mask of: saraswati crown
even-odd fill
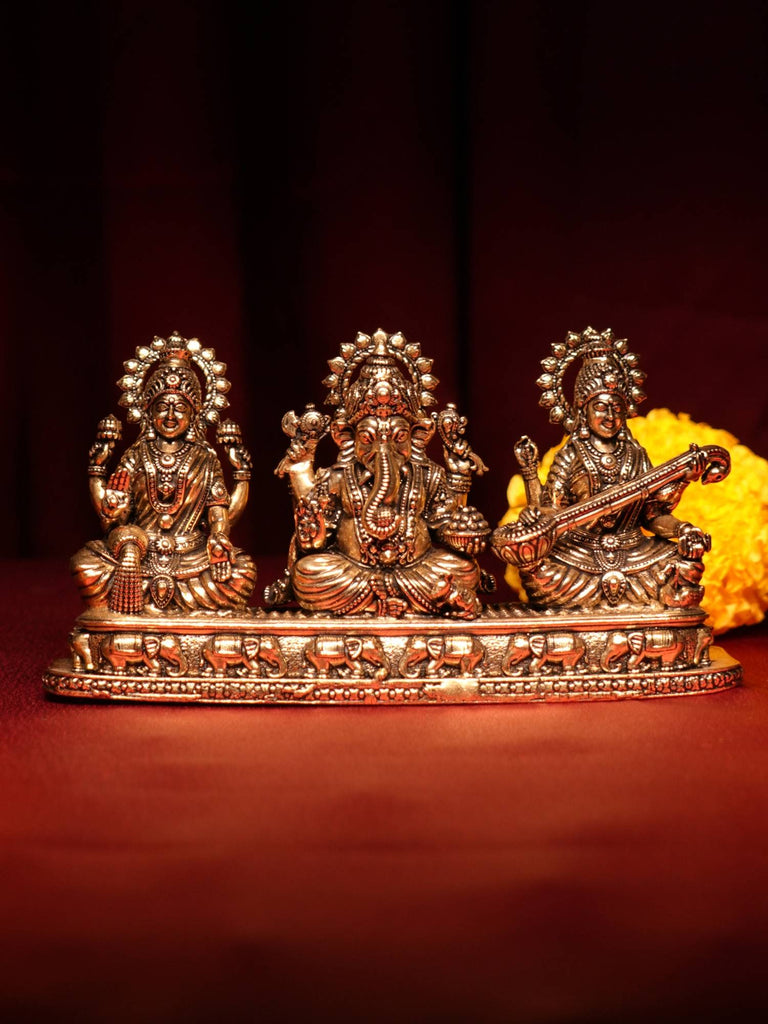
[[[554,343],[551,347],[551,355],[541,361],[543,372],[536,384],[543,390],[538,403],[548,409],[550,422],[561,423],[569,434],[575,427],[579,412],[589,399],[603,392],[619,394],[625,399],[627,418],[637,416],[638,405],[647,397],[641,386],[647,376],[638,367],[638,356],[628,350],[627,340],[615,337],[613,331],[608,329],[600,333],[589,327],[581,333],[568,332],[564,343]],[[573,404],[569,403],[564,393],[563,380],[568,367],[580,357],[583,363],[576,377]]]

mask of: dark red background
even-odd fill
[[[470,417],[472,442],[493,469],[474,496],[491,520],[502,514],[515,437],[527,429],[545,444],[556,436],[536,404],[538,361],[567,330],[610,326],[629,337],[649,373],[650,400],[729,428],[763,454],[768,454],[765,384],[768,361],[768,197],[768,14],[764,5],[572,3],[432,2],[224,4],[210,0],[4,5],[0,27],[0,94],[4,102],[0,175],[2,394],[5,434],[0,472],[11,496],[0,513],[0,541],[6,554],[67,554],[97,527],[88,503],[83,463],[97,420],[117,404],[115,380],[137,344],[175,329],[211,343],[231,366],[233,409],[255,454],[257,496],[240,529],[240,541],[257,554],[283,551],[290,533],[287,496],[272,472],[285,446],[279,425],[284,410],[324,398],[325,360],[358,330],[401,329],[435,357],[442,401],[458,400]]]

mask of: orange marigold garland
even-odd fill
[[[728,448],[732,457],[731,475],[715,488],[692,485],[686,489],[674,514],[705,529],[712,535],[712,552],[706,556],[704,609],[708,612],[708,622],[718,634],[736,626],[752,624],[762,620],[768,607],[768,461],[758,456],[727,431],[692,421],[687,413],[676,414],[662,408],[632,419],[630,426],[633,435],[646,449],[654,466],[676,456],[692,442],[700,445],[715,444]],[[500,523],[515,522],[526,502],[522,477],[516,474],[510,481],[507,492],[509,508]],[[526,599],[516,568],[508,566],[504,578],[522,600]],[[544,482],[555,455],[564,442],[543,455],[539,477]]]

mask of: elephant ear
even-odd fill
[[[343,448],[354,444],[354,432],[352,428],[344,417],[338,416],[332,420],[330,431],[332,438],[339,448]]]
[[[645,645],[645,635],[641,632],[630,632],[627,637],[628,645],[631,653],[636,655],[642,653]]]
[[[424,417],[415,421],[412,430],[412,445],[424,451],[434,435],[436,428],[435,423],[431,417]]]
[[[157,655],[161,645],[160,639],[156,636],[149,635],[144,637],[144,649],[149,657],[153,658]]]
[[[363,646],[363,640],[359,637],[348,637],[346,641],[346,646],[348,654],[354,659],[358,659],[361,654]]]
[[[428,637],[426,641],[426,647],[429,654],[432,658],[438,658],[443,652],[444,641],[442,637]]]
[[[531,652],[536,658],[540,658],[544,653],[546,649],[546,636],[543,634],[532,634],[529,639],[529,645]]]
[[[258,660],[260,648],[264,642],[254,638],[245,637],[242,643],[242,647],[245,654],[249,660],[254,661]]]

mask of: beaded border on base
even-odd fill
[[[407,619],[332,619],[295,612],[151,617],[116,616],[92,611],[80,616],[70,637],[70,656],[56,660],[44,677],[47,690],[60,696],[142,701],[268,704],[381,704],[498,703],[655,697],[712,692],[738,684],[742,667],[718,648],[710,648],[712,637],[700,611],[646,616],[632,622],[611,615],[552,616],[523,609],[490,606],[474,621],[412,617]]]

